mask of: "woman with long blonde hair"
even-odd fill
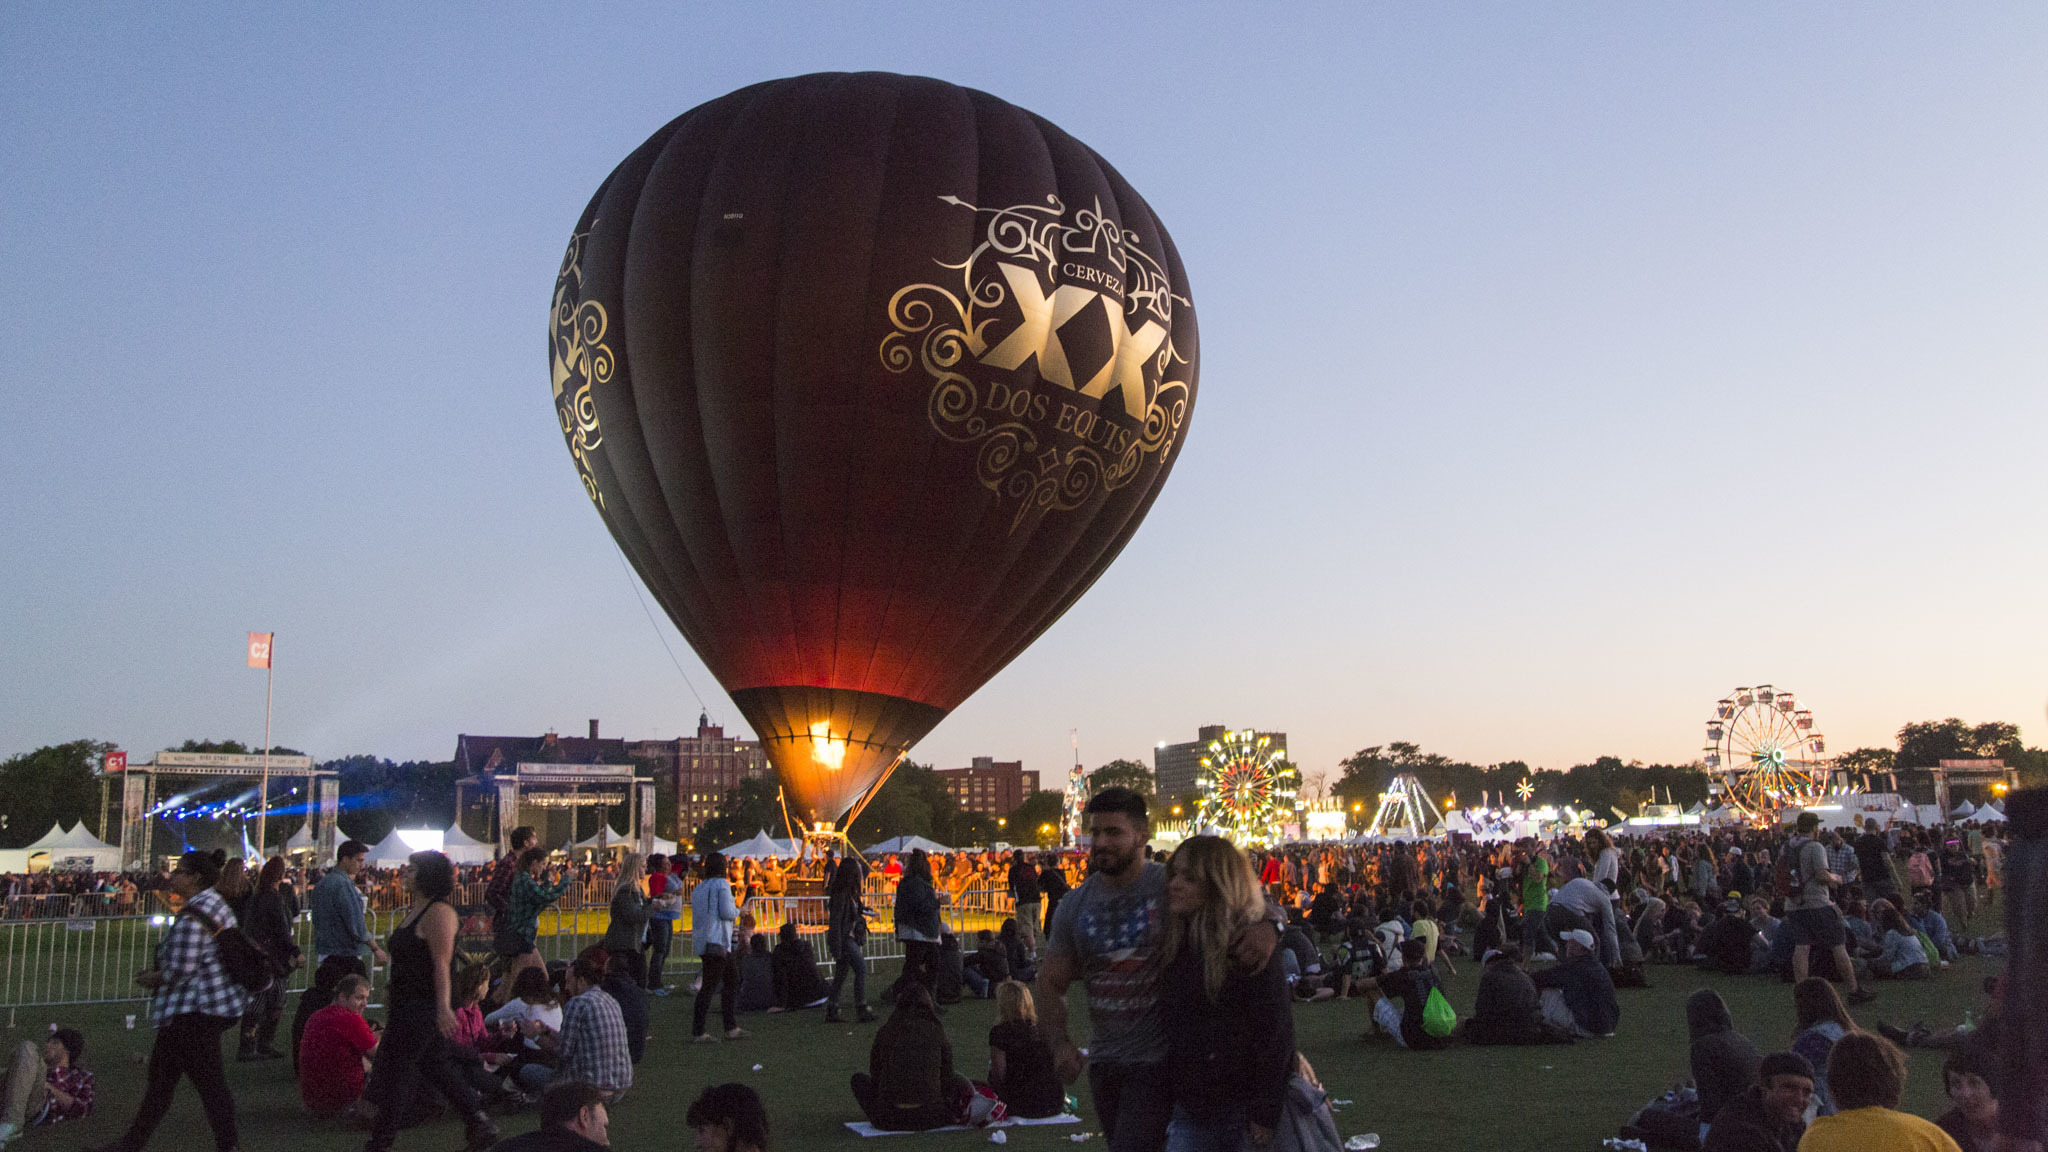
[[[1248,858],[1226,839],[1203,835],[1181,842],[1167,865],[1168,920],[1157,993],[1165,1017],[1168,1040],[1167,1074],[1174,1103],[1167,1147],[1174,1152],[1239,1149],[1246,1141],[1262,1146],[1270,1141],[1279,1119],[1296,1059],[1290,997],[1278,949],[1256,973],[1235,966],[1230,945],[1245,929],[1267,917],[1266,898]]]
[[[636,984],[645,985],[645,959],[639,951],[650,913],[643,883],[644,859],[639,853],[629,851],[623,855],[610,899],[610,919],[602,944],[607,953],[622,958]]]

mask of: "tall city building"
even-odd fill
[[[1034,792],[1039,790],[1039,771],[1025,771],[1020,761],[996,761],[991,757],[973,757],[971,767],[938,771],[937,775],[945,784],[951,797],[962,810],[999,817],[1009,814]]]
[[[721,726],[709,724],[708,715],[701,714],[696,735],[663,740],[629,742],[627,746],[632,756],[658,764],[657,770],[673,775],[677,799],[677,828],[660,830],[673,835],[679,842],[687,840],[718,811],[727,791],[746,778],[768,774],[771,768],[759,742],[728,737]]]
[[[1198,728],[1197,740],[1188,743],[1160,744],[1154,749],[1154,772],[1158,796],[1165,801],[1196,793],[1202,758],[1207,755],[1210,743],[1221,739],[1231,728],[1223,725],[1206,725]],[[1260,731],[1254,735],[1270,739],[1270,748],[1278,751],[1281,759],[1288,759],[1285,733]]]

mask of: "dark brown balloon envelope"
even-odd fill
[[[1153,211],[1106,161],[1047,121],[986,94],[926,78],[868,73],[811,75],[755,85],[696,108],[661,129],[613,171],[578,221],[556,284],[550,354],[557,415],[585,488],[630,562],[760,736],[794,807],[806,821],[833,821],[944,716],[1018,654],[1097,579],[1141,523],[1181,448],[1196,394],[1199,358],[1194,308],[1179,257]]]

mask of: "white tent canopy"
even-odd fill
[[[614,848],[624,845],[630,846],[627,838],[624,834],[612,829],[607,825],[587,839],[571,846],[573,851],[596,850],[602,846]]]
[[[1949,817],[1957,819],[1966,819],[1974,815],[1977,810],[1968,800],[1964,800],[1949,812]]]
[[[69,830],[64,830],[60,822],[42,837],[24,849],[0,853],[0,867],[8,871],[27,872],[30,857],[47,854],[49,867],[60,870],[77,869],[96,871],[117,871],[120,867],[120,849],[99,839],[87,830],[82,821]]]
[[[496,857],[493,846],[470,837],[462,830],[459,821],[450,825],[444,834],[442,851],[456,864],[474,864],[489,863]]]
[[[398,830],[394,828],[383,840],[369,849],[365,860],[366,866],[382,868],[393,868],[405,865],[415,849],[400,837]]]
[[[657,835],[653,841],[653,853],[671,857],[677,854],[680,846],[674,841],[661,838]]]
[[[868,855],[883,854],[906,854],[921,848],[929,854],[948,854],[955,850],[921,836],[909,835],[896,837],[871,846],[865,850]]]
[[[794,847],[787,841],[771,839],[763,828],[754,837],[719,850],[721,854],[729,858],[795,858],[798,854]]]

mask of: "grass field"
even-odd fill
[[[1696,987],[1713,987],[1727,999],[1739,1027],[1768,1052],[1790,1041],[1790,987],[1758,977],[1730,978],[1659,966],[1650,970],[1651,989],[1622,991],[1623,1022],[1617,1039],[1534,1049],[1456,1047],[1442,1052],[1406,1053],[1384,1038],[1363,1040],[1367,1012],[1360,1001],[1299,1006],[1296,1015],[1299,1042],[1335,1099],[1352,1101],[1337,1114],[1344,1136],[1377,1131],[1389,1152],[1507,1149],[1583,1151],[1596,1148],[1633,1110],[1687,1074],[1683,1000]],[[819,1012],[742,1018],[752,1038],[714,1046],[689,1044],[691,997],[682,995],[654,1001],[653,1037],[632,1093],[613,1115],[612,1144],[624,1150],[689,1148],[681,1120],[689,1102],[705,1085],[735,1079],[756,1085],[768,1103],[777,1149],[860,1145],[841,1124],[859,1117],[846,1084],[851,1071],[864,1068],[873,1026],[825,1026]],[[122,1030],[122,1016],[137,1005],[108,1005],[79,1009],[19,1009],[6,1039],[38,1036],[52,1019],[82,1027],[90,1038],[87,1063],[99,1073],[99,1114],[82,1124],[32,1132],[13,1147],[70,1149],[117,1134],[134,1112],[151,1035],[144,1020],[133,1033]],[[230,1066],[247,1152],[321,1152],[362,1147],[363,1135],[304,1119],[287,1069],[273,1062]],[[1880,1019],[1946,1025],[1983,1006],[1982,980],[1997,970],[1993,962],[1967,956],[1929,983],[1880,985],[1880,999],[1855,1013],[1866,1028]],[[992,1003],[972,1000],[946,1010],[958,1070],[977,1078],[984,1072]],[[152,1148],[204,1152],[213,1146],[195,1097],[187,1085]],[[1915,1051],[1906,1106],[1930,1118],[1944,1109],[1937,1052]],[[1067,1148],[1070,1134],[1098,1131],[1083,1083],[1081,1126],[1008,1129],[1008,1147]],[[986,1132],[886,1137],[882,1149],[957,1148],[986,1145]],[[450,1120],[402,1134],[399,1149],[460,1148],[460,1126]],[[1469,1011],[1478,981],[1469,961],[1448,987],[1460,1013]],[[530,1112],[499,1120],[508,1135],[537,1125]],[[1086,1019],[1077,995],[1074,1018]]]

